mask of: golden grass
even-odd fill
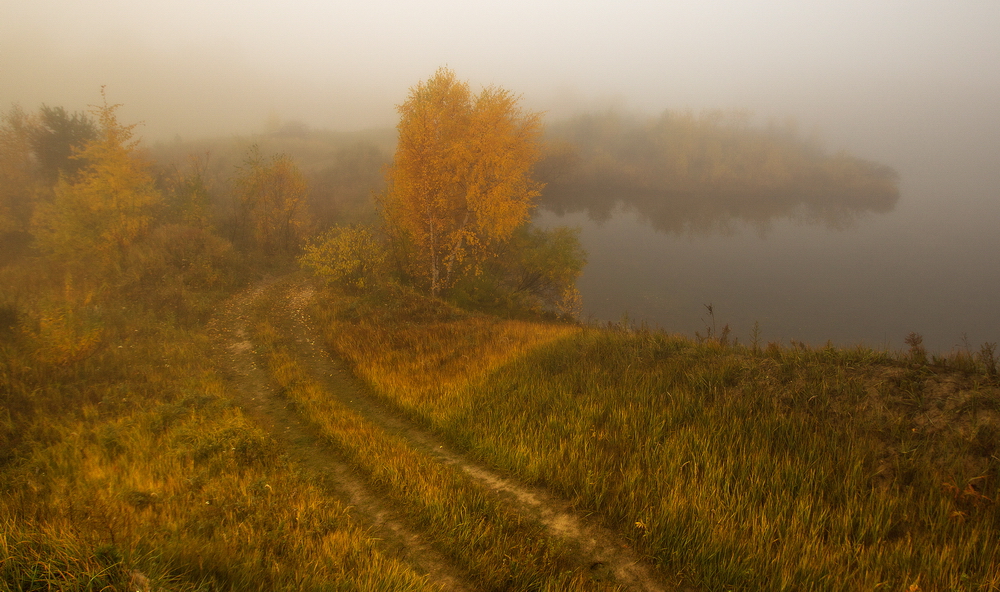
[[[346,357],[385,399],[436,427],[441,433],[494,466],[551,489],[600,516],[662,566],[707,589],[932,590],[1000,590],[1000,416],[1000,391],[989,376],[947,370],[863,349],[770,348],[763,352],[646,331],[581,329],[522,323],[507,329],[507,322],[449,310],[439,303],[406,301],[396,297],[358,302],[323,293],[313,311],[332,353]],[[516,336],[508,350],[499,336]]]
[[[110,300],[87,302],[63,299],[58,291],[47,291],[36,300],[21,300],[23,315],[14,331],[0,335],[0,375],[4,452],[0,467],[0,590],[437,590],[411,567],[385,554],[345,507],[303,477],[270,436],[249,421],[230,401],[228,387],[214,372],[212,342],[204,329],[184,328],[133,303]],[[42,312],[63,309],[61,335],[54,339]],[[84,322],[100,331],[77,331],[72,323]],[[87,342],[87,355],[75,355],[80,342]]]
[[[376,392],[387,397],[406,412],[437,420],[439,413],[460,405],[461,388],[489,376],[495,370],[541,345],[575,334],[581,328],[568,324],[552,324],[495,318],[491,316],[467,313],[444,303],[426,301],[417,294],[391,290],[387,297],[388,306],[396,306],[397,310],[380,310],[383,314],[368,314],[385,295],[380,294],[352,314],[337,316],[338,308],[351,305],[352,300],[337,291],[327,291],[314,301],[324,305],[312,307],[311,311],[328,346],[352,363],[358,375],[376,388]],[[415,309],[430,310],[429,316],[416,324],[408,316]]]
[[[96,433],[82,423],[65,427],[72,430],[60,443],[39,451],[21,470],[8,472],[10,492],[0,509],[5,545],[23,550],[8,556],[0,570],[6,580],[36,585],[42,578],[85,577],[73,563],[96,561],[100,569],[118,574],[117,585],[137,572],[159,584],[184,589],[201,587],[245,590],[318,589],[340,581],[351,586],[417,590],[432,589],[421,576],[379,552],[376,543],[351,521],[347,509],[305,482],[284,462],[273,442],[237,411],[215,401],[193,411],[180,406],[160,410],[161,414],[101,424]],[[165,414],[175,424],[153,439],[147,421],[162,422]]]
[[[342,403],[307,371],[276,330],[266,319],[273,303],[262,302],[253,323],[255,340],[261,345],[269,371],[283,391],[298,404],[329,440],[376,486],[403,509],[415,527],[471,576],[485,590],[614,590],[615,586],[590,579],[589,568],[574,560],[572,549],[547,537],[542,526],[508,509],[501,499],[456,468],[412,447],[403,437],[389,434]]]

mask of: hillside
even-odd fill
[[[997,586],[997,439],[1000,405],[994,370],[981,355],[937,361],[859,350],[734,346],[713,338],[702,342],[624,326],[597,328],[497,319],[393,289],[361,300],[295,282],[270,280],[223,304],[209,325],[175,325],[126,305],[123,314],[96,311],[3,337],[5,417],[2,579],[20,590],[48,583],[63,589],[89,589],[86,580],[116,587],[139,580],[170,589],[304,589],[330,581],[404,589],[629,588],[867,589],[881,582],[890,589],[988,589]],[[88,340],[87,325],[95,327],[100,314],[101,334]],[[72,334],[78,349],[55,349]]]

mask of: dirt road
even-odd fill
[[[318,344],[317,334],[305,310],[314,293],[307,283],[268,278],[231,299],[213,322],[225,375],[232,381],[239,405],[283,445],[291,458],[307,473],[307,477],[353,507],[353,513],[370,528],[373,536],[382,540],[386,549],[413,565],[446,590],[476,590],[476,583],[443,554],[437,551],[413,525],[410,519],[385,502],[324,438],[316,426],[280,393],[262,368],[248,326],[252,308],[265,302],[271,314],[268,320],[294,344],[295,356],[305,363],[313,378],[322,382],[327,392],[386,431],[402,436],[412,447],[459,468],[518,512],[542,522],[551,536],[571,542],[579,551],[578,556],[596,581],[613,581],[630,590],[659,591],[667,589],[654,569],[634,554],[620,537],[590,520],[573,512],[567,503],[538,488],[526,487],[473,462],[450,448],[442,438],[421,429],[375,399],[355,377],[343,361],[330,357]]]

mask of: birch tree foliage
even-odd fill
[[[372,288],[384,280],[387,257],[384,246],[369,229],[363,226],[335,226],[304,248],[304,253],[299,259],[301,266],[327,282],[358,292],[362,292]]]
[[[517,228],[527,222],[536,197],[540,195],[540,185],[531,179],[531,171],[540,154],[541,115],[521,110],[518,97],[503,88],[489,87],[474,97],[467,83],[458,81],[452,71],[443,67],[429,80],[418,84],[398,110],[400,114],[398,147],[388,174],[388,188],[379,201],[387,229],[406,272],[424,282],[435,296],[447,289],[464,273],[477,273],[496,246],[508,240]]]

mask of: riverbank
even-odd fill
[[[325,292],[312,308],[331,352],[351,360],[354,370],[388,404],[421,421],[490,466],[564,497],[580,510],[595,515],[663,569],[705,589],[992,589],[1000,585],[1000,547],[997,542],[1000,398],[993,361],[962,356],[930,362],[916,343],[903,357],[863,348],[853,349],[734,345],[719,338],[696,340],[622,325],[588,328],[538,324],[513,336],[507,322],[459,311],[409,293],[393,292],[359,300]]]

